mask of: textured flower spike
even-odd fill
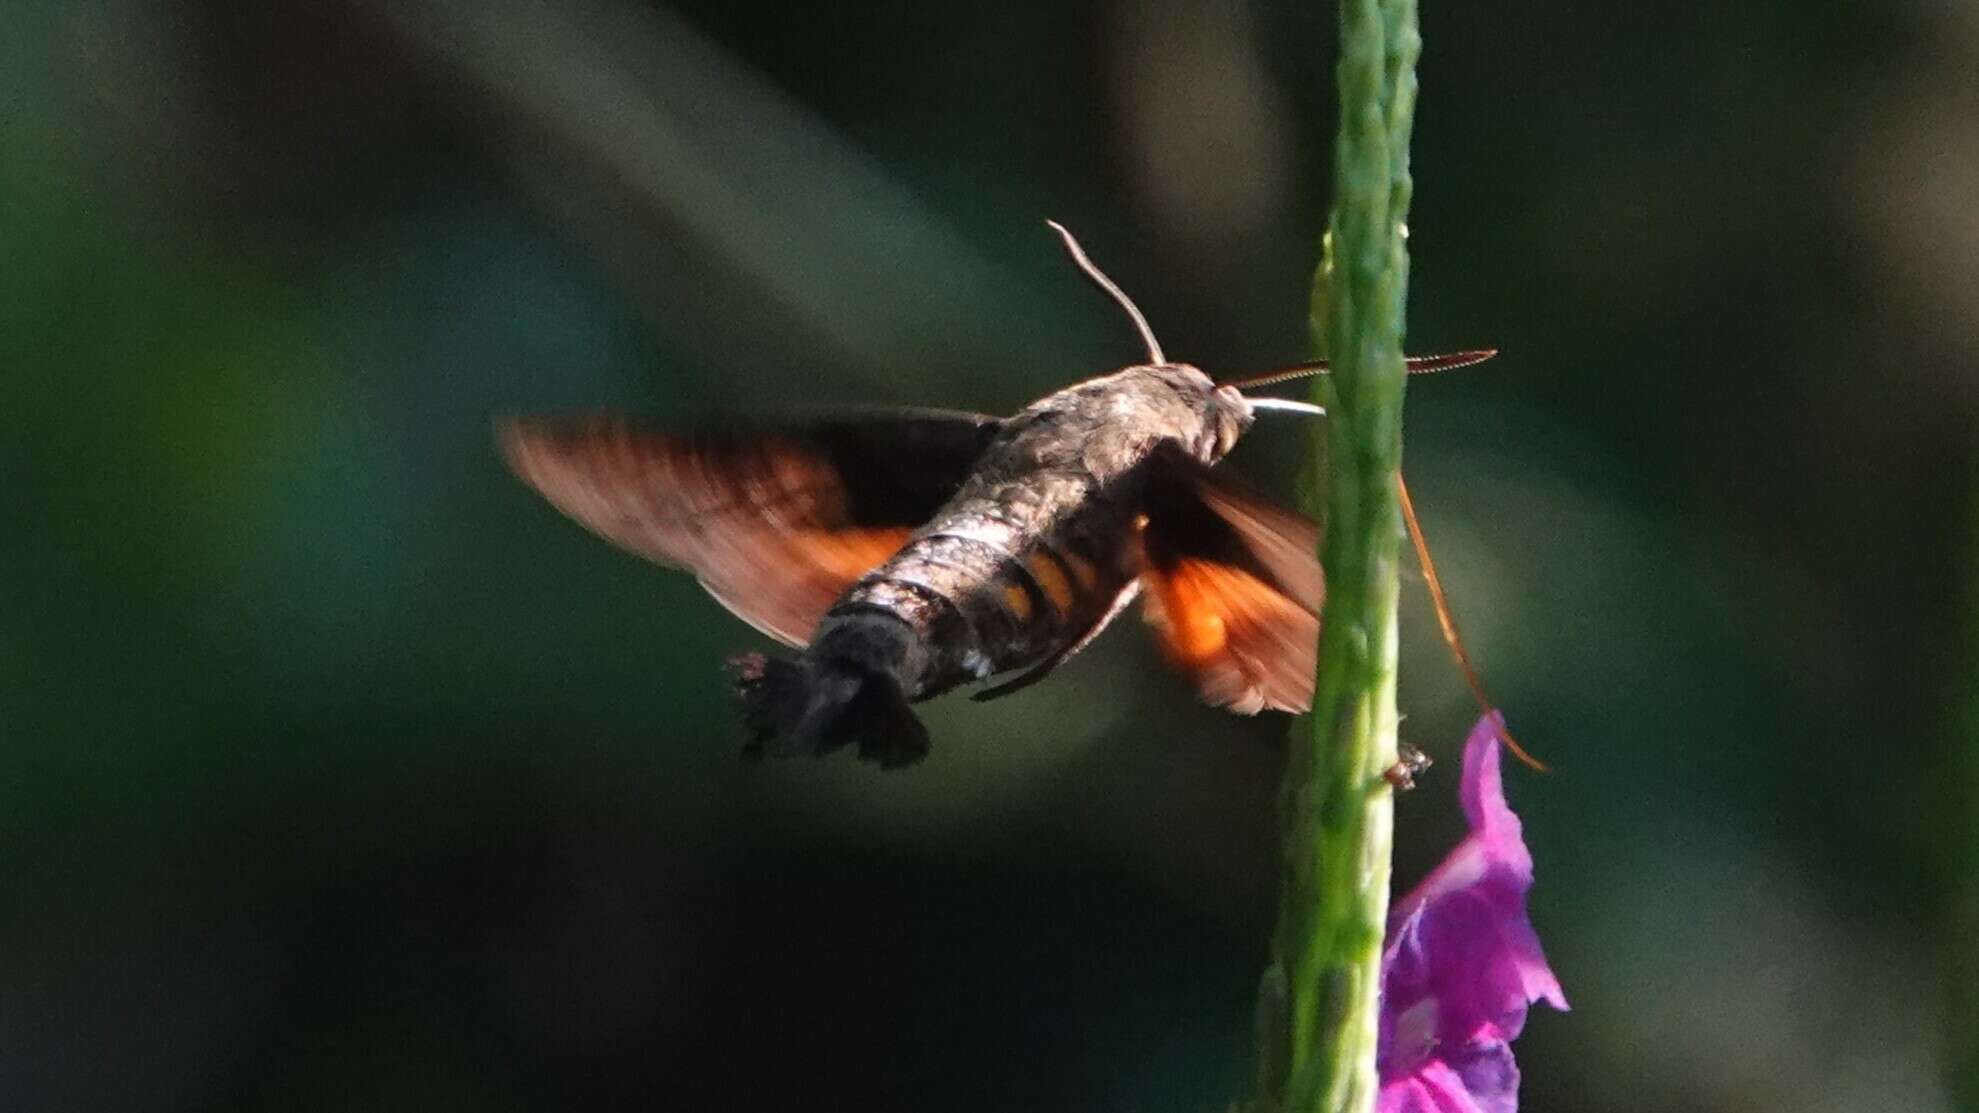
[[[1515,1113],[1519,1074],[1509,1045],[1523,1027],[1529,1004],[1542,1000],[1563,1011],[1569,1006],[1543,954],[1525,906],[1534,871],[1519,819],[1505,801],[1501,775],[1502,715],[1493,711],[1474,726],[1464,752],[1460,797],[1472,831],[1422,883],[1392,908],[1382,964],[1383,991],[1378,1066],[1381,1084],[1378,1113]]]

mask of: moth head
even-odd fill
[[[1253,404],[1234,386],[1219,386],[1195,366],[1168,362],[1144,315],[1128,295],[1093,263],[1069,231],[1055,220],[1046,223],[1058,234],[1072,260],[1093,283],[1114,299],[1134,324],[1144,344],[1149,362],[1143,370],[1152,373],[1186,396],[1194,394],[1202,399],[1200,429],[1189,446],[1192,453],[1204,462],[1213,464],[1227,454],[1254,420]]]

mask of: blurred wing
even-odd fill
[[[515,419],[498,424],[498,439],[512,469],[557,508],[599,536],[637,555],[693,572],[717,601],[761,631],[793,647],[803,645],[826,610],[854,581],[884,561],[952,495],[997,430],[996,418],[948,411],[904,411],[842,418],[767,433],[669,434],[620,415]]]
[[[1323,579],[1317,556],[1318,524],[1242,489],[1228,478],[1178,450],[1152,459],[1146,523],[1141,535],[1146,619],[1171,662],[1192,679],[1205,702],[1247,715],[1269,708],[1297,712],[1309,708],[1313,691]]]

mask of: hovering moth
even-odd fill
[[[821,754],[855,743],[860,756],[889,769],[913,764],[930,750],[929,734],[909,706],[973,682],[1001,678],[973,698],[1006,696],[1042,679],[1089,643],[1136,600],[1162,651],[1208,703],[1242,714],[1306,710],[1312,699],[1322,583],[1316,523],[1253,492],[1216,467],[1265,408],[1323,412],[1302,403],[1247,396],[1239,389],[1324,370],[1317,363],[1239,383],[1219,384],[1193,365],[1168,361],[1137,308],[1086,257],[1068,231],[1052,223],[1076,262],[1130,314],[1147,347],[1148,361],[1074,384],[1004,417],[940,410],[863,411],[755,432],[667,432],[622,415],[522,418],[499,423],[498,438],[512,470],[566,515],[619,548],[694,574],[715,600],[797,656],[742,655],[731,662],[752,752],[772,755]],[[1415,371],[1461,366],[1492,354],[1478,351],[1409,361]]]

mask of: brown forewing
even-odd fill
[[[498,424],[498,438],[512,469],[558,509],[608,541],[648,559],[691,571],[722,604],[764,633],[793,646],[805,644],[819,619],[848,586],[887,558],[952,495],[996,430],[996,419],[945,410],[847,416],[774,431],[684,435],[667,432],[622,415],[514,419]]]
[[[1317,523],[1248,491],[1182,452],[1162,452],[1151,464],[1146,522],[1141,532],[1146,617],[1169,660],[1192,679],[1204,701],[1247,715],[1265,709],[1302,711],[1311,705],[1323,580],[1317,557]]]

